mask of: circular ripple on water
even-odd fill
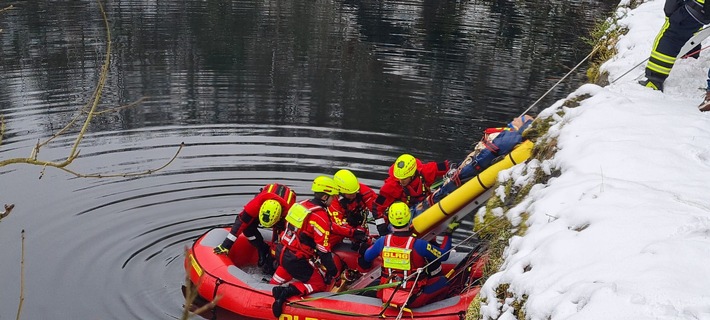
[[[406,138],[363,132],[292,126],[212,126],[162,127],[120,132],[104,132],[88,135],[81,146],[81,156],[69,168],[84,173],[115,174],[153,169],[168,161],[183,141],[185,145],[175,162],[163,170],[150,175],[134,178],[81,179],[48,167],[41,179],[37,179],[42,168],[22,165],[7,166],[0,171],[0,179],[12,182],[13,187],[3,192],[2,201],[16,203],[15,213],[1,222],[0,241],[9,248],[3,261],[0,276],[5,288],[16,288],[19,297],[19,237],[15,230],[26,229],[25,298],[23,316],[30,318],[53,318],[55,310],[62,310],[62,318],[91,319],[126,319],[179,318],[183,299],[180,290],[184,277],[183,252],[199,235],[213,226],[232,223],[237,212],[265,184],[276,181],[290,185],[304,200],[314,176],[333,173],[340,168],[350,168],[365,183],[378,189],[392,160],[403,151],[376,141],[389,141]],[[68,137],[54,142],[40,154],[58,160],[67,154],[74,140]],[[0,310],[15,310],[17,305],[12,299],[2,299]],[[14,154],[28,145],[27,141],[16,139],[9,145],[21,146],[4,153]]]

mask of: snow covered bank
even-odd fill
[[[527,168],[515,167],[501,177],[511,177],[520,186],[532,181],[534,169],[539,168],[548,173],[556,171],[558,175],[532,187],[527,197],[512,209],[499,213],[515,223],[525,221],[525,232],[509,241],[500,271],[491,276],[483,286],[481,312],[485,319],[710,319],[710,114],[696,110],[704,95],[706,74],[710,63],[710,53],[703,52],[700,59],[679,60],[665,84],[665,94],[636,84],[643,74],[643,63],[621,79],[616,79],[648,57],[654,39],[664,20],[661,0],[655,0],[643,4],[634,10],[618,9],[619,23],[630,30],[617,44],[618,55],[601,67],[608,72],[613,83],[605,87],[585,84],[569,97],[587,97],[575,108],[563,107],[563,100],[541,112],[540,117],[554,119],[546,139],[556,138],[558,151],[551,159],[530,161]]]

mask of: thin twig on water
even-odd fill
[[[16,320],[20,320],[21,312],[24,300],[24,269],[25,247],[25,230],[23,229],[21,233],[21,270],[20,287],[20,296]]]

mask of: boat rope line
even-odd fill
[[[610,84],[614,84],[617,81],[622,78],[629,73],[634,70],[638,67],[650,59],[648,57],[632,67],[620,76],[615,79],[612,81],[610,81]]]
[[[634,70],[649,60],[649,58],[646,58],[629,69],[621,75],[615,79],[611,81],[610,80],[610,84],[614,84],[614,83],[622,78],[632,71]],[[693,55],[698,54],[702,51],[706,50],[706,49],[710,48],[710,47],[706,47],[692,52],[690,52],[680,58],[681,59],[685,59]]]
[[[453,280],[466,272],[473,272],[473,269],[469,270],[476,263],[483,257],[483,254],[488,248],[482,244],[479,244],[477,248],[469,253],[467,257],[460,262],[453,270],[458,270],[447,277],[447,284],[452,284]],[[462,293],[468,290],[473,287],[476,283],[480,282],[480,278],[471,278],[469,273],[469,277],[462,283],[460,288],[453,287],[449,289],[449,294],[456,292],[456,294]]]
[[[574,71],[585,62],[599,49],[600,45],[598,43],[589,54],[576,65],[559,80],[551,87],[539,98],[522,113],[519,117],[523,116],[529,111],[538,103],[557,86],[563,81]]]
[[[399,309],[399,312],[396,318],[396,320],[400,320],[408,302],[412,295],[421,274],[423,270],[423,268],[418,268],[416,273],[417,275],[407,296],[407,298]],[[412,314],[411,310],[407,309],[408,310],[409,310],[410,315]],[[393,292],[392,297],[395,296]]]

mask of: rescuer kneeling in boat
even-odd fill
[[[441,274],[441,261],[445,261],[451,248],[451,235],[458,226],[458,222],[451,223],[445,234],[441,248],[427,241],[415,238],[410,231],[411,221],[411,210],[404,202],[395,202],[388,209],[389,222],[393,227],[393,233],[379,238],[365,253],[358,261],[362,269],[369,269],[372,263],[378,256],[382,256],[382,267],[380,284],[402,282],[398,287],[383,289],[376,294],[384,301],[399,307],[417,307],[427,304],[446,290],[447,278]]]
[[[360,183],[355,175],[350,171],[346,169],[341,169],[335,173],[333,179],[336,183],[339,189],[340,197],[333,200],[328,209],[332,224],[331,242],[333,247],[345,237],[351,238],[353,244],[352,249],[359,252],[362,246],[362,252],[370,245],[367,226],[367,218],[369,211],[377,195],[371,188],[364,184]]]
[[[446,174],[450,168],[450,164],[448,160],[441,162],[433,162],[423,163],[410,154],[401,154],[396,160],[389,170],[389,175],[380,189],[379,194],[374,203],[372,211],[377,215],[376,223],[378,232],[381,236],[389,233],[388,227],[385,218],[385,211],[394,201],[400,201],[405,203],[410,206],[414,206],[426,199],[426,197],[432,194],[431,187],[435,182]]]
[[[530,126],[534,119],[532,116],[525,115],[523,116],[514,118],[506,127],[490,128],[484,130],[484,134],[480,141],[474,146],[474,150],[466,157],[456,169],[449,172],[441,187],[434,192],[417,206],[416,211],[421,212],[439,201],[452,192],[464,183],[492,165],[498,157],[507,155],[519,144],[523,141],[522,133]]]
[[[287,212],[296,201],[296,194],[287,186],[275,183],[267,185],[261,189],[260,193],[245,205],[242,211],[238,214],[230,231],[223,243],[213,249],[215,253],[227,255],[238,237],[242,233],[246,236],[252,246],[258,249],[258,264],[266,273],[270,274],[274,272],[273,261],[270,251],[270,247],[264,241],[263,237],[258,229],[258,220],[265,227],[270,228],[274,228],[272,240],[276,239],[275,235],[282,229],[283,222],[280,229],[277,224],[281,219],[282,213]]]
[[[290,297],[298,295],[304,295],[325,290],[327,285],[337,274],[337,269],[331,253],[331,243],[329,239],[331,231],[331,222],[326,209],[338,195],[338,186],[332,178],[325,176],[319,176],[313,182],[311,189],[314,193],[314,198],[293,205],[286,216],[286,227],[276,248],[276,255],[279,265],[269,284],[279,285],[272,289],[272,294],[275,300],[272,306],[273,315],[278,318],[281,314],[284,302]],[[297,280],[287,285],[281,286],[293,279]]]

